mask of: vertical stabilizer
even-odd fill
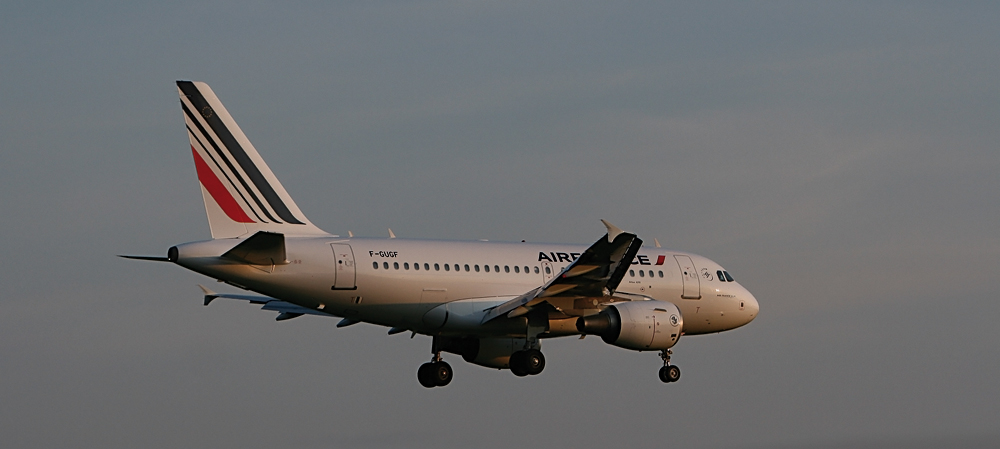
[[[178,81],[177,84],[191,147],[213,238],[233,238],[264,231],[276,232],[288,235],[321,235],[326,233],[312,224],[299,209],[208,85],[200,82]]]

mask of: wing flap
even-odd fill
[[[502,316],[513,317],[524,315],[534,308],[554,298],[604,298],[613,295],[643,243],[634,233],[625,232],[602,219],[608,230],[607,234],[592,245],[560,273],[544,285],[497,306],[488,312],[483,319],[484,323]]]

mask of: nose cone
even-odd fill
[[[759,305],[756,299],[749,291],[744,288],[744,293],[739,297],[743,299],[744,307],[744,311],[747,315],[746,316],[746,324],[755,319],[759,312]]]

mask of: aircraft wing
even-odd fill
[[[608,230],[607,234],[592,245],[578,258],[548,282],[540,287],[491,309],[483,319],[483,323],[502,316],[512,318],[523,315],[539,305],[556,298],[577,297],[608,297],[613,295],[643,243],[635,234],[625,232],[602,219]]]
[[[332,315],[320,311],[299,306],[291,303],[266,296],[253,295],[225,294],[216,293],[203,286],[199,285],[204,293],[204,305],[207,306],[214,300],[218,298],[234,299],[247,301],[253,304],[263,304],[262,310],[268,310],[280,312],[275,321],[281,321],[301,316],[305,314],[332,317]]]

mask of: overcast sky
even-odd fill
[[[7,261],[0,275],[0,433],[4,447],[174,448],[179,447],[434,447],[682,447],[686,448],[997,447],[1000,443],[1000,303],[994,287],[1000,265],[1000,84],[1000,8],[994,2],[634,2],[189,2],[14,2],[0,5],[0,250]],[[546,340],[546,372],[530,379],[472,365],[450,355],[456,378],[447,388],[426,390],[416,382],[415,369],[428,358],[430,341],[366,324],[336,330],[335,320],[309,316],[276,324],[273,314],[239,302],[202,307],[198,283],[232,291],[176,266],[118,259],[116,253],[162,255],[171,245],[210,237],[174,84],[178,78],[208,82],[312,222],[331,233],[399,237],[591,243],[603,234],[602,217],[650,242],[707,256],[725,266],[761,302],[760,318],[735,332],[681,339],[673,360],[685,373],[676,385],[657,381],[658,356],[606,346],[599,338]]]

